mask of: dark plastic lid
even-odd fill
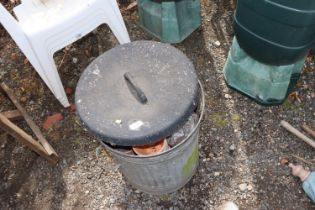
[[[151,41],[137,41],[130,43],[118,46],[106,52],[91,63],[83,73],[79,81],[76,89],[75,100],[78,114],[85,125],[96,135],[102,140],[113,144],[127,146],[150,144],[170,135],[182,126],[195,109],[198,103],[199,92],[197,79],[193,65],[184,54],[175,48],[169,45]]]

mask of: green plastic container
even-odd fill
[[[170,0],[166,1],[160,0],[137,0],[140,22],[140,26],[146,31],[152,35],[158,38],[163,42],[170,43],[178,43],[182,41],[187,37],[195,30],[199,27],[201,23],[200,4],[200,0]]]
[[[241,49],[235,38],[234,38],[232,46],[229,53],[227,61],[224,68],[224,74],[225,80],[228,86],[257,101],[259,104],[266,105],[278,105],[284,102],[288,95],[292,90],[300,76],[306,58],[305,57],[294,64],[281,66],[275,66],[264,64],[250,57],[245,51]]]
[[[314,46],[315,40],[315,0],[238,0],[236,12],[234,18],[234,28],[236,37],[242,49],[246,51],[252,57],[261,62],[273,65],[283,65],[292,64],[302,59],[307,55],[309,50]]]

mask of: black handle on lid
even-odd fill
[[[148,101],[146,96],[139,86],[138,86],[130,72],[126,72],[124,75],[124,77],[128,85],[129,89],[134,97],[141,103],[144,104],[148,103],[146,102]]]

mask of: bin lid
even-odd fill
[[[152,41],[137,41],[131,43],[120,45],[106,52],[93,61],[82,74],[76,88],[75,97],[75,101],[78,115],[84,124],[92,133],[102,140],[116,145],[131,146],[150,144],[169,136],[182,126],[195,109],[198,103],[199,94],[199,90],[197,78],[193,64],[189,60],[183,53],[170,45]]]

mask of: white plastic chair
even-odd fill
[[[81,38],[102,24],[106,22],[118,40],[120,44],[130,42],[129,36],[119,9],[116,0],[22,0],[22,3],[13,9],[18,21],[12,17],[8,11],[0,4],[0,22],[9,33],[18,46],[25,55],[49,88],[64,107],[68,107],[69,103],[62,84],[52,55],[57,51]]]

